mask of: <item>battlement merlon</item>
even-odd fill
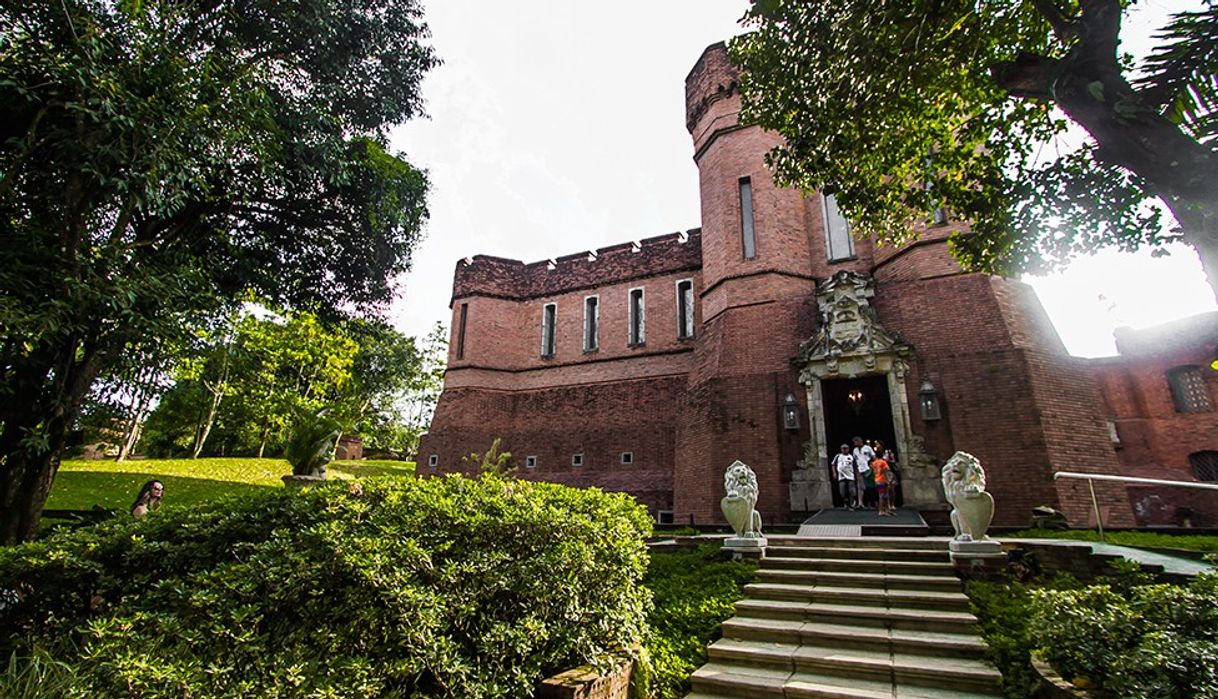
[[[626,281],[682,271],[693,272],[701,268],[701,229],[685,231],[605,247],[526,264],[522,261],[483,255],[457,261],[450,305],[458,299],[473,296],[485,296],[514,300],[523,300],[552,296],[580,289],[589,289]]]

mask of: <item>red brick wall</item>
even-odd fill
[[[519,477],[632,493],[653,511],[672,507],[672,477],[676,416],[686,381],[680,376],[522,391],[502,391],[473,388],[446,388],[433,419],[431,432],[423,437],[419,451],[419,475],[469,469],[461,457],[484,452],[496,437],[502,437],[501,449],[510,452]],[[633,453],[633,464],[622,465],[619,458],[625,450]],[[439,455],[439,469],[428,468],[428,456]],[[538,456],[536,468],[525,468],[526,456]],[[583,453],[583,466],[572,466],[572,454]]]
[[[899,270],[896,261],[877,270],[877,292],[874,301],[881,324],[898,333],[913,345],[918,355],[906,384],[911,406],[917,406],[917,392],[924,376],[929,376],[942,397],[946,419],[936,424],[925,424],[914,410],[913,431],[926,437],[928,451],[942,460],[958,449],[974,454],[987,470],[988,488],[996,499],[995,525],[1019,525],[1029,521],[1032,506],[1047,504],[1062,510],[1074,523],[1085,524],[1089,517],[1089,500],[1079,500],[1076,484],[1054,484],[1051,473],[1060,470],[1114,473],[1117,467],[1092,376],[1075,360],[1069,358],[1031,291],[1020,283],[988,275],[962,274],[917,280],[918,269]],[[1111,525],[1132,523],[1129,504],[1120,487],[1098,486],[1097,494],[1105,501],[1105,515]],[[918,255],[931,261],[929,273],[938,274],[940,259],[931,246],[922,246]]]
[[[1120,440],[1117,451],[1121,472],[1128,476],[1192,482],[1196,480],[1189,462],[1189,455],[1201,451],[1218,451],[1218,412],[1177,412],[1167,377],[1168,371],[1175,367],[1193,365],[1200,366],[1213,405],[1218,407],[1218,373],[1208,368],[1218,341],[1218,313],[1208,313],[1145,330],[1119,329],[1116,343],[1122,356],[1090,361],[1089,368],[1099,381],[1107,417],[1114,419]],[[1211,492],[1180,488],[1130,485],[1128,489],[1141,524],[1180,524],[1177,507],[1193,509],[1192,525],[1197,526],[1218,526],[1218,496]]]

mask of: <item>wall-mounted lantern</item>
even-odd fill
[[[784,427],[788,430],[799,430],[799,417],[798,404],[794,395],[789,392],[785,397],[782,409]]]
[[[932,383],[930,379],[926,378],[922,383],[918,394],[919,398],[920,413],[923,421],[937,421],[942,419],[942,413],[939,393]]]

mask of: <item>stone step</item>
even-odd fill
[[[747,584],[744,589],[748,596],[758,599],[775,599],[900,609],[959,611],[967,612],[970,608],[968,597],[960,592],[914,590],[910,591],[847,587],[828,585],[806,585],[794,583],[770,582],[771,577],[759,575],[764,582]]]
[[[851,627],[870,627],[909,631],[917,630],[954,633],[975,633],[976,617],[969,612],[916,609],[892,609],[883,607],[795,601],[783,599],[755,599],[745,598],[735,604],[737,615],[742,617],[835,624]]]
[[[747,641],[828,646],[846,649],[855,648],[951,657],[979,659],[985,657],[986,645],[974,633],[960,633],[891,629],[884,627],[845,626],[827,623],[743,617],[734,617],[722,623],[722,634],[724,638]]]
[[[883,650],[845,649],[835,647],[746,641],[723,638],[711,645],[708,650],[710,662],[722,665],[766,669],[816,675],[827,675],[872,681],[979,692],[997,692],[1002,675],[982,660],[936,657],[901,652],[895,653]]]
[[[776,536],[766,535],[770,546],[787,547],[830,547],[856,549],[875,548],[928,550],[947,551],[949,541],[945,538],[933,539],[918,537],[805,537],[780,535]]]
[[[837,585],[851,587],[870,587],[882,589],[931,590],[940,591],[962,591],[962,584],[957,577],[945,575],[925,575],[847,571],[833,571],[819,570],[806,566],[805,559],[770,559],[764,562],[757,572],[761,578],[776,581],[802,582],[808,584]]]
[[[953,576],[956,572],[950,561],[906,561],[835,558],[824,558],[789,556],[778,556],[774,554],[775,558],[761,559],[772,568],[787,566],[805,566],[805,569],[831,571]]]
[[[950,562],[948,549],[936,550],[877,547],[866,547],[860,548],[813,546],[790,547],[768,546],[766,556],[816,558],[828,559],[826,558],[856,560],[915,561]]]
[[[693,672],[690,679],[695,694],[706,694],[714,696],[747,697],[785,699],[785,683],[792,673],[787,670],[777,670],[765,668],[751,668],[735,665],[708,662]]]

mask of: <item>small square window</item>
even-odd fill
[[[537,464],[537,456],[526,456],[525,463],[525,468],[535,468]]]
[[[584,464],[584,453],[577,453],[572,455],[572,459],[571,462],[572,466],[578,467]]]
[[[656,514],[656,520],[658,524],[675,524],[674,512],[671,510],[658,510]]]
[[[428,458],[428,467],[434,468],[438,466],[438,454],[431,454]]]
[[[620,463],[624,465],[628,465],[633,463],[633,452],[627,451],[621,453],[620,459]]]

